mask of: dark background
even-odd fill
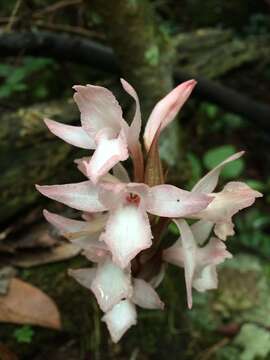
[[[269,227],[270,179],[269,175],[270,157],[270,1],[232,0],[164,0],[150,1],[144,0],[94,1],[70,0],[54,1],[38,0],[12,1],[2,0],[0,10],[0,230],[0,258],[2,270],[11,264],[17,272],[17,276],[43,290],[56,301],[64,323],[61,332],[28,325],[0,324],[0,359],[67,359],[164,359],[169,356],[173,359],[270,359],[269,277],[270,242]],[[186,310],[185,293],[182,273],[172,267],[169,271],[159,293],[166,304],[165,312],[140,311],[139,322],[117,346],[111,343],[92,295],[75,284],[66,274],[67,268],[84,264],[84,259],[70,255],[70,259],[43,264],[37,260],[38,266],[32,267],[31,262],[40,255],[52,252],[58,241],[52,229],[42,221],[41,210],[45,205],[60,212],[65,212],[64,207],[47,202],[34,189],[34,183],[51,184],[80,180],[72,160],[85,153],[71,147],[52,136],[41,121],[44,116],[70,124],[78,124],[79,114],[72,100],[72,85],[91,83],[108,87],[114,92],[122,106],[127,120],[132,114],[132,104],[121,88],[119,81],[121,75],[136,88],[141,101],[144,123],[157,100],[161,98],[176,84],[190,78],[199,80],[196,89],[175,123],[162,139],[161,153],[168,169],[169,182],[189,189],[205,172],[236,151],[246,150],[245,157],[229,165],[221,176],[222,183],[235,179],[242,180],[265,195],[254,206],[234,218],[237,226],[236,236],[228,240],[228,247],[235,255],[235,259],[221,270],[219,291],[195,295],[195,304],[191,311]],[[172,227],[167,237],[176,237]],[[30,258],[30,267],[21,264]]]

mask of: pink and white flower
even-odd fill
[[[163,252],[163,259],[168,262],[184,268],[185,274],[185,279],[187,292],[188,306],[190,309],[192,306],[192,287],[201,292],[211,289],[217,288],[217,279],[216,266],[222,262],[227,258],[231,258],[232,256],[226,249],[225,244],[219,239],[212,237],[204,247],[200,247],[192,231],[192,226],[191,229],[185,220],[174,220],[174,221],[178,228],[181,235],[174,244]],[[198,231],[200,227],[204,227],[202,223],[195,229]],[[201,238],[199,242],[207,240]]]
[[[102,319],[107,325],[113,341],[118,342],[123,335],[131,326],[136,324],[137,320],[137,316],[136,305],[143,308],[150,309],[163,309],[164,305],[153,287],[148,283],[142,279],[131,278],[131,269],[124,270],[119,267],[108,257],[94,268],[87,268],[83,269],[69,270],[69,274],[76,279],[79,283],[93,292],[101,309],[105,314]]]
[[[141,251],[148,248],[152,245],[152,236],[149,219],[146,213],[164,217],[180,217],[191,215],[205,208],[213,199],[205,194],[194,194],[177,188],[171,185],[159,185],[151,188],[144,184],[134,183],[106,182],[102,182],[98,185],[91,184],[91,180],[79,183],[75,184],[44,186],[37,186],[37,189],[44,195],[50,198],[63,203],[78,210],[94,213],[108,211],[108,219],[106,222],[105,229],[100,238],[108,247],[112,254],[114,260],[117,265],[123,268],[127,267],[132,259]]]
[[[224,166],[230,162],[235,160],[242,156],[245,152],[239,152],[229,157],[213,169],[207,174],[196,184],[192,190],[193,193],[203,193],[208,194],[213,197],[213,201],[209,205],[209,206],[198,213],[192,215],[193,218],[201,219],[211,223],[214,225],[214,232],[221,240],[226,240],[227,236],[234,235],[234,226],[231,217],[241,210],[252,205],[257,197],[261,197],[262,194],[252,189],[246,184],[242,182],[230,182],[226,184],[222,191],[216,193],[212,191],[216,188],[219,176]]]
[[[231,156],[216,167],[200,180],[190,192],[169,184],[164,184],[164,176],[158,150],[158,142],[160,134],[170,123],[187,100],[196,84],[196,80],[189,80],[178,86],[156,104],[148,120],[144,133],[144,148],[146,157],[144,159],[142,146],[139,140],[142,122],[138,96],[132,86],[125,81],[121,80],[123,88],[135,100],[136,108],[131,125],[127,124],[123,118],[121,108],[113,94],[103,87],[90,85],[74,87],[75,91],[74,99],[80,111],[81,117],[81,126],[71,126],[46,119],[45,122],[52,133],[69,143],[87,150],[94,150],[92,156],[86,156],[75,161],[79,170],[87,177],[86,181],[74,184],[36,186],[43,195],[83,212],[81,220],[70,219],[44,210],[44,216],[65,238],[81,249],[86,258],[96,265],[90,268],[70,270],[69,274],[81,284],[93,292],[104,315],[102,319],[106,324],[114,342],[118,342],[127,330],[137,322],[137,306],[147,309],[163,309],[164,305],[155,289],[163,279],[167,262],[184,268],[189,309],[192,305],[192,287],[201,292],[216,288],[218,284],[216,266],[232,255],[226,250],[223,240],[234,233],[232,220],[232,216],[240,210],[253,204],[256,198],[262,195],[242,182],[229,182],[221,192],[214,192],[222,168],[228,163],[239,158],[243,152]],[[178,240],[165,251],[161,245],[162,235],[170,221],[174,221],[180,232]],[[131,178],[121,162],[127,159],[130,154],[133,166],[133,176]],[[183,218],[198,219],[191,227]],[[211,237],[212,228],[218,237]]]

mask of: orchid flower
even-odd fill
[[[102,182],[97,185],[92,184],[90,180],[75,184],[44,186],[37,186],[37,189],[44,195],[78,210],[86,211],[95,213],[108,211],[108,219],[106,223],[104,232],[100,235],[100,240],[104,241],[107,245],[112,254],[114,262],[119,266],[123,268],[127,267],[132,259],[141,251],[148,248],[152,245],[152,235],[147,212],[154,215],[171,218],[188,216],[205,208],[213,199],[205,194],[194,194],[171,185],[159,185],[151,188],[145,184],[135,183],[125,183],[110,181]]]
[[[226,184],[222,191],[214,194],[213,191],[216,187],[220,173],[225,165],[235,160],[244,155],[244,152],[239,152],[229,157],[213,169],[207,174],[196,184],[192,190],[193,193],[203,193],[208,194],[214,198],[208,207],[198,213],[193,214],[193,218],[197,218],[215,224],[214,231],[217,236],[222,240],[226,240],[227,236],[234,235],[234,226],[232,222],[232,216],[241,210],[252,205],[257,197],[261,197],[262,194],[254,190],[244,183],[242,182],[230,182]]]
[[[132,278],[130,269],[123,270],[119,267],[108,257],[104,257],[103,261],[98,264],[96,268],[89,268],[73,270],[69,270],[69,274],[76,279],[79,283],[93,292],[101,309],[105,314],[102,319],[107,325],[113,341],[118,342],[123,335],[131,326],[136,324],[137,318],[136,305],[148,309],[163,309],[164,305],[153,287],[148,283],[142,279]]]
[[[213,192],[217,184],[220,172],[227,163],[240,157],[243,153],[237,153],[220,164],[199,181],[190,192],[165,183],[158,147],[159,138],[163,130],[170,124],[189,97],[196,84],[196,80],[189,80],[179,85],[157,103],[149,117],[143,136],[143,145],[139,140],[142,124],[139,99],[133,87],[124,80],[121,80],[123,88],[134,99],[136,106],[134,117],[129,126],[123,118],[121,108],[111,91],[103,87],[90,85],[74,87],[75,91],[74,99],[80,111],[81,117],[81,126],[61,124],[45,118],[45,123],[54,134],[71,144],[94,152],[74,161],[77,167],[87,179],[74,184],[35,186],[43,195],[82,212],[81,220],[70,219],[54,213],[44,210],[44,217],[58,230],[59,234],[80,249],[82,253],[95,266],[87,268],[70,270],[69,274],[93,293],[104,315],[102,319],[106,324],[114,342],[118,342],[127,330],[137,322],[137,307],[148,309],[164,309],[164,304],[160,299],[156,289],[163,279],[168,262],[184,268],[188,302],[188,306],[192,307],[192,288],[201,291],[217,288],[217,277],[216,266],[231,256],[222,241],[233,232],[232,216],[240,210],[253,204],[255,198],[262,195],[243,183],[237,182],[228,183],[221,192]],[[173,246],[164,250],[162,235],[171,221],[175,222],[181,234]],[[133,177],[129,174],[121,162],[131,156],[133,167]],[[184,218],[199,219],[190,227]],[[210,236],[213,228],[217,237]]]
[[[212,237],[208,243],[208,244],[203,247],[199,247],[198,241],[194,236],[192,229],[185,220],[174,220],[174,221],[178,228],[181,235],[174,244],[163,252],[163,259],[168,262],[180,267],[184,267],[188,302],[189,309],[192,307],[192,287],[201,292],[211,289],[217,288],[217,280],[216,265],[222,262],[227,258],[231,258],[232,256],[226,249],[226,247],[222,241],[216,238]],[[201,223],[196,228],[197,231],[205,225]],[[199,240],[204,242],[206,238]]]

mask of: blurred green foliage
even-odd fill
[[[270,214],[258,208],[251,208],[244,214],[236,218],[237,233],[235,237],[235,241],[249,248],[254,250],[261,255],[270,259]]]
[[[203,159],[204,164],[207,169],[210,170],[212,169],[224,160],[238,151],[233,145],[225,145],[219,147],[213,148],[207,151],[204,156]],[[240,176],[245,167],[244,160],[240,158],[226,165],[222,171],[221,176],[225,179],[232,179]]]
[[[28,344],[32,342],[34,334],[34,331],[31,326],[27,325],[25,325],[19,328],[14,331],[14,336],[17,342],[20,343],[24,343]]]
[[[14,96],[18,93],[26,92],[32,99],[32,101],[37,101],[44,100],[48,95],[48,81],[52,80],[53,72],[58,66],[53,59],[44,58],[24,57],[21,61],[19,65],[17,64],[0,63],[0,79],[2,80],[2,84],[0,87],[0,98],[5,99]]]
[[[211,133],[214,132],[226,131],[226,133],[241,128],[245,128],[247,125],[243,118],[236,114],[225,112],[219,107],[212,103],[206,102],[202,102],[199,107],[199,113],[202,118],[204,118],[205,122],[203,122],[210,126],[206,129]]]

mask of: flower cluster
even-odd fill
[[[135,100],[136,108],[134,117],[130,125],[123,119],[122,110],[113,94],[104,87],[90,85],[74,87],[75,91],[74,99],[80,111],[81,117],[81,126],[72,126],[45,119],[46,124],[52,133],[71,144],[84,149],[94,150],[92,155],[75,161],[78,168],[88,180],[74,184],[37,186],[38,190],[44,195],[82,212],[82,220],[69,219],[44,210],[44,216],[60,233],[81,249],[83,254],[96,265],[89,268],[70,270],[70,274],[81,284],[93,292],[101,309],[105,313],[102,319],[106,322],[113,341],[117,342],[130,327],[136,323],[136,306],[149,309],[163,309],[164,305],[155,290],[162,280],[164,275],[165,263],[171,263],[184,268],[188,305],[192,307],[192,288],[202,292],[217,287],[217,277],[216,266],[231,256],[224,243],[227,237],[234,234],[232,216],[240,210],[253,204],[256,198],[262,195],[242,182],[229,182],[221,192],[214,192],[221,170],[226,164],[239,158],[244,152],[239,152],[224,161],[206,175],[189,191],[164,183],[164,176],[158,150],[158,140],[161,133],[175,117],[190,95],[196,83],[193,79],[183,83],[174,89],[155,106],[148,120],[144,133],[144,149],[140,143],[141,119],[140,105],[137,94],[130,84],[122,80],[123,89]],[[179,239],[170,247],[165,249],[160,237],[172,220],[179,229]],[[133,166],[132,180],[120,161],[126,161],[130,155]],[[214,234],[210,236],[212,229]]]

